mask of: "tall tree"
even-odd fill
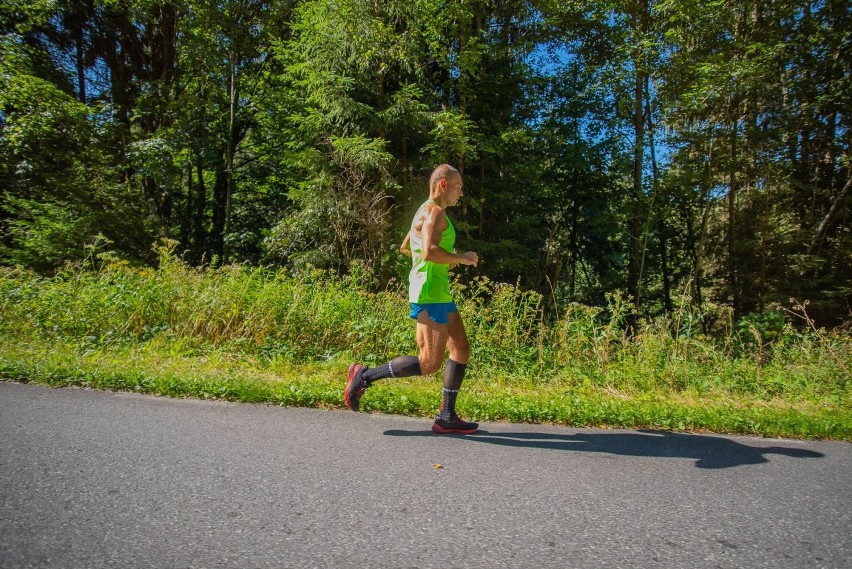
[[[710,254],[723,254],[726,292],[722,300],[730,301],[737,317],[776,301],[785,302],[791,296],[818,298],[825,285],[821,275],[836,275],[845,254],[834,248],[827,256],[810,247],[819,228],[816,211],[830,212],[835,197],[840,205],[848,169],[840,157],[849,152],[849,138],[834,126],[849,121],[837,103],[849,98],[842,86],[848,81],[849,64],[843,65],[840,48],[849,41],[839,29],[849,20],[849,11],[835,3],[764,3],[743,1],[732,5],[680,2],[662,2],[670,27],[672,62],[666,69],[666,91],[670,121],[684,145],[675,160],[680,161],[691,155],[704,156],[707,169],[705,192],[713,192],[716,205],[725,202],[724,250]],[[832,245],[843,242],[842,221],[833,226]],[[836,314],[845,293],[836,289],[831,303]],[[710,233],[722,230],[711,214]]]
[[[285,127],[277,138],[292,151],[288,160],[297,174],[288,193],[295,206],[272,232],[266,246],[274,258],[344,268],[359,258],[377,271],[386,258],[392,224],[390,210],[409,169],[420,170],[409,160],[411,143],[418,144],[428,120],[422,87],[423,70],[419,56],[423,50],[418,31],[421,16],[417,4],[402,2],[379,3],[362,0],[345,0],[332,5],[323,1],[304,2],[294,12],[292,41],[279,43],[275,54],[286,70],[282,85],[270,99],[271,111]]]

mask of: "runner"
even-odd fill
[[[429,184],[429,199],[421,205],[414,217],[410,230],[400,250],[412,257],[412,267],[409,277],[409,298],[412,309],[410,315],[416,322],[416,336],[419,356],[398,356],[385,364],[371,369],[356,362],[350,365],[344,397],[347,408],[358,412],[360,400],[367,388],[377,380],[391,377],[396,378],[433,374],[440,369],[445,351],[449,349],[449,358],[444,369],[443,389],[441,409],[432,427],[433,432],[441,434],[471,434],[477,430],[479,424],[462,420],[455,412],[455,403],[470,356],[470,345],[459,313],[450,293],[448,271],[451,266],[458,264],[477,266],[479,259],[477,253],[470,251],[460,254],[454,253],[455,231],[446,213],[446,208],[455,206],[463,195],[461,174],[450,165],[442,164],[431,173]]]

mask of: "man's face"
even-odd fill
[[[446,184],[444,190],[444,195],[449,205],[455,206],[463,195],[463,183],[461,177],[456,175],[445,178],[443,181]]]

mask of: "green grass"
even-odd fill
[[[186,267],[164,251],[158,271],[114,264],[95,270],[68,270],[48,279],[20,269],[0,269],[0,378],[59,386],[72,385],[177,396],[317,407],[342,407],[343,378],[349,361],[382,362],[394,355],[415,352],[412,324],[407,317],[405,293],[398,287],[379,293],[369,293],[356,277],[340,278],[321,272],[299,276],[242,267],[199,270]],[[793,329],[789,324],[767,331],[753,324],[738,332],[734,327],[713,338],[702,336],[695,324],[701,316],[682,308],[669,320],[646,321],[635,338],[627,339],[622,331],[626,303],[615,294],[607,310],[578,305],[562,306],[557,319],[545,319],[539,295],[482,280],[461,288],[459,303],[475,353],[458,407],[470,419],[554,423],[578,426],[633,427],[852,440],[852,386],[849,373],[852,342],[848,333]],[[381,382],[369,391],[362,403],[363,410],[428,417],[435,413],[440,399],[440,379],[436,377]]]

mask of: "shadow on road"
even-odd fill
[[[448,435],[454,438],[474,442],[516,447],[581,452],[592,452],[631,456],[696,459],[696,468],[717,469],[770,462],[764,455],[775,454],[799,458],[816,458],[825,457],[822,453],[800,448],[773,446],[769,447],[753,447],[722,437],[651,431],[640,431],[629,433],[595,433],[579,432],[573,435],[521,432],[505,432],[495,433],[482,430],[473,435]],[[412,436],[434,437],[447,435],[436,435],[429,431],[387,430],[384,435],[405,437]]]

